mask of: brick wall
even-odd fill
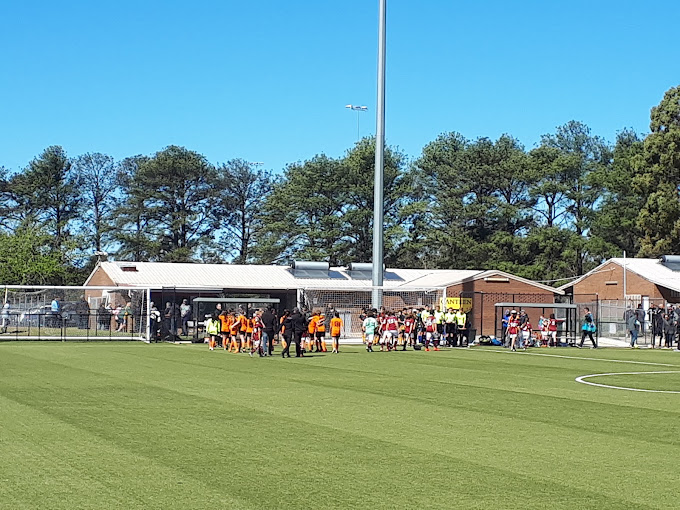
[[[92,286],[115,286],[115,284],[105,271],[100,267],[98,267],[93,274],[88,284]]]
[[[623,267],[614,262],[609,262],[594,273],[588,276],[573,286],[573,295],[597,294],[600,300],[622,300],[624,297],[623,274]],[[637,294],[655,299],[663,298],[661,291],[656,285],[628,270],[626,273],[626,294],[631,295]]]

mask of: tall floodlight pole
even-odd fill
[[[386,39],[386,0],[379,0],[379,23],[378,46],[376,129],[375,158],[373,238],[372,281],[372,303],[374,308],[379,308],[382,304],[383,266],[383,248],[384,196],[383,191],[385,124],[385,61]]]

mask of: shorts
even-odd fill
[[[325,331],[323,332],[317,331],[315,334],[317,339],[321,339],[325,338]]]

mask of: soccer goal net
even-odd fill
[[[0,313],[0,340],[148,340],[148,289],[130,289],[115,287],[16,286],[0,287],[3,292],[2,309]]]

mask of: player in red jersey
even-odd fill
[[[416,321],[415,317],[410,310],[406,315],[404,319],[404,339],[403,350],[406,350],[407,343],[412,348],[415,342],[415,329]]]

